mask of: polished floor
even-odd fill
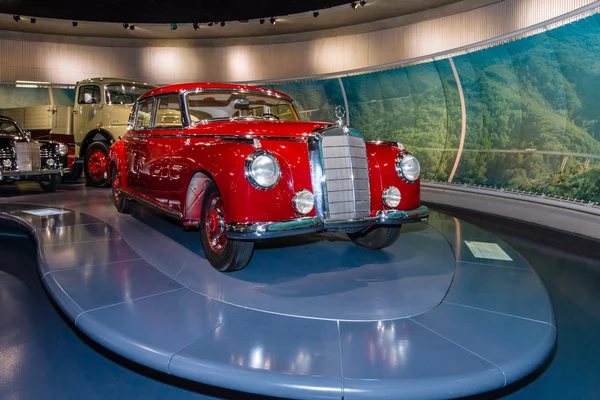
[[[50,304],[37,276],[34,258],[35,250],[27,239],[14,236],[2,236],[0,243],[0,345],[0,398],[201,398],[205,395],[216,397],[240,397],[240,393],[228,392],[179,380],[141,368],[99,348],[76,332]],[[522,254],[543,278],[554,303],[559,329],[559,343],[555,357],[541,374],[495,394],[518,398],[597,398],[599,394],[594,369],[598,367],[598,346],[594,340],[599,320],[597,312],[600,295],[596,293],[598,288],[600,267],[593,254],[581,255],[578,249],[556,250],[556,246],[535,231],[526,239],[505,231],[503,226],[478,219],[471,221],[489,230],[497,230],[508,243]],[[165,224],[164,220],[149,218],[157,226]]]

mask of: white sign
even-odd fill
[[[509,261],[513,261],[511,257],[496,243],[477,242],[469,241],[465,241],[466,245],[468,246],[474,257],[479,258],[488,259]]]
[[[50,209],[44,209],[30,210],[22,211],[22,212],[33,215],[40,216],[48,216],[59,215],[67,213],[69,213],[69,211],[56,209],[52,209],[48,208]]]

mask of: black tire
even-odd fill
[[[77,163],[73,164],[72,171],[70,174],[65,174],[63,177],[63,182],[66,183],[77,183],[81,177],[83,173],[83,164],[81,163]]]
[[[94,142],[87,149],[84,160],[84,169],[86,177],[86,185],[94,187],[108,187],[110,183],[108,175],[108,159],[109,145],[105,142]],[[102,168],[98,168],[99,163],[95,162],[92,162],[93,166],[89,164],[91,156],[96,160],[101,152],[104,154],[105,170],[102,174]]]
[[[62,178],[60,174],[54,174],[49,176],[49,178],[43,178],[39,183],[43,191],[51,193],[56,191],[61,183],[62,179],[60,178]]]
[[[207,225],[207,216],[212,203],[216,198],[220,198],[220,194],[213,181],[208,186],[203,197],[201,214],[200,227],[201,242],[206,257],[213,267],[219,271],[224,272],[231,272],[241,270],[247,265],[251,258],[254,246],[254,243],[250,241],[243,241],[226,238],[223,247],[220,251],[216,251],[209,242],[209,232]],[[227,235],[224,231],[221,235]]]
[[[131,200],[126,197],[125,194],[120,191],[121,182],[117,166],[115,164],[111,164],[111,185],[112,189],[113,201],[115,207],[119,213],[131,213],[133,204]]]
[[[352,242],[361,247],[373,250],[379,250],[387,247],[395,243],[399,237],[401,229],[400,225],[395,227],[373,227],[369,228],[365,231],[354,233],[349,233],[348,236]]]

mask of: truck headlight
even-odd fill
[[[279,181],[281,174],[280,168],[278,163],[274,156],[263,150],[259,150],[249,155],[245,164],[245,174],[250,183],[257,189],[265,190],[274,187]]]
[[[46,163],[48,167],[53,167],[55,164],[55,160],[52,158],[48,158],[50,159],[47,159]]]
[[[57,151],[60,156],[64,156],[68,154],[68,146],[62,143],[59,143],[57,150]]]
[[[12,161],[9,159],[4,159],[2,162],[3,167],[6,169],[11,168],[12,166]]]
[[[309,213],[313,208],[315,203],[314,200],[314,195],[310,191],[306,190],[302,190],[297,192],[293,198],[293,206],[295,211],[300,214],[305,215]]]
[[[420,173],[420,166],[418,160],[413,155],[406,153],[402,153],[397,156],[395,164],[398,175],[405,180],[410,183],[414,183],[419,177]]]
[[[396,208],[400,204],[401,198],[401,194],[399,189],[393,186],[390,186],[385,189],[382,194],[382,199],[385,205],[391,208]]]

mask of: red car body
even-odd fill
[[[187,226],[201,226],[203,195],[209,182],[214,182],[222,201],[218,216],[224,240],[250,240],[328,230],[358,231],[376,225],[389,224],[394,225],[425,220],[429,211],[420,204],[420,180],[408,181],[398,169],[398,161],[408,154],[400,144],[385,142],[364,142],[359,133],[346,127],[342,123],[302,122],[295,120],[278,120],[267,105],[268,115],[210,119],[192,122],[192,94],[199,99],[196,104],[209,104],[196,113],[213,110],[213,104],[229,105],[234,103],[254,112],[266,101],[285,111],[286,118],[297,119],[297,113],[291,99],[285,94],[250,86],[219,84],[196,83],[162,87],[143,94],[133,108],[129,131],[110,148],[109,156],[116,201],[137,200],[179,219]],[[323,158],[324,150],[336,150],[323,144],[327,140],[342,143],[337,151],[345,152],[343,143],[348,143],[348,152],[361,155],[349,159],[350,171],[339,183],[346,185],[343,193],[354,201],[327,202],[335,194],[327,192],[335,182],[327,180],[327,175],[334,176],[335,170],[324,166],[339,160],[346,162],[343,157]],[[266,152],[277,161],[280,174],[276,184],[270,188],[257,187],[248,176],[248,161],[251,155]],[[357,164],[363,161],[361,142],[366,152],[366,167],[361,164],[361,171],[368,167],[368,183],[363,180],[360,204],[368,207],[368,213],[345,213],[353,206],[356,210],[359,190],[351,186],[359,181]],[[315,194],[315,207],[302,215],[295,206],[294,196],[303,189]],[[396,187],[402,196],[397,207],[389,207],[382,198],[384,189]],[[159,126],[158,119],[165,120],[174,120],[176,126]],[[148,125],[141,129],[138,119],[145,119],[151,114]],[[333,209],[342,210],[337,216],[327,213]],[[161,98],[170,104],[161,109]],[[215,92],[222,100],[210,97]],[[151,108],[152,112],[141,111]]]

